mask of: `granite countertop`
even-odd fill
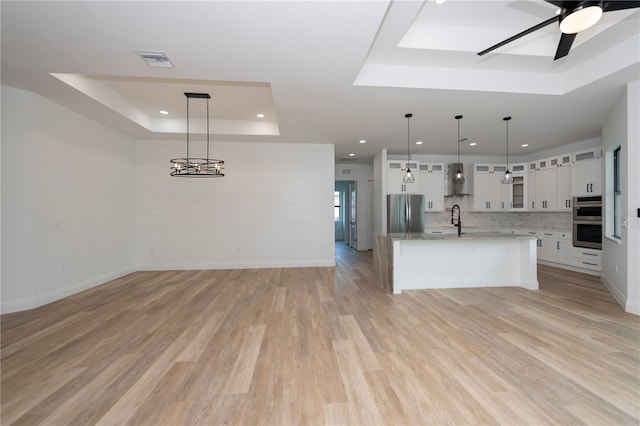
[[[457,240],[455,239],[468,240],[495,239],[536,239],[536,237],[532,235],[515,234],[496,232],[471,232],[467,233],[463,231],[462,235],[452,234],[441,234],[419,233],[400,233],[382,234],[394,240],[423,240],[427,241],[446,240]]]

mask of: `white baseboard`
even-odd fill
[[[626,296],[622,294],[612,281],[605,274],[601,274],[601,281],[609,291],[618,304],[622,307],[625,311],[630,312],[627,308],[627,301]]]
[[[231,269],[260,269],[283,268],[321,267],[336,267],[335,256],[330,259],[323,259],[312,261],[307,260],[303,261],[279,262],[242,262],[232,263],[228,262],[222,263],[213,263],[209,262],[205,263],[142,263],[137,265],[137,271],[159,271],[182,270],[208,270]]]
[[[60,299],[77,293],[104,283],[121,277],[137,271],[132,267],[124,269],[99,276],[58,289],[31,297],[10,301],[3,300],[0,306],[0,312],[4,314],[27,310],[36,308]]]

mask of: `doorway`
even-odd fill
[[[335,181],[334,194],[335,241],[342,241],[354,249],[357,249],[357,181]]]

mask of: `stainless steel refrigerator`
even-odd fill
[[[424,233],[424,195],[400,194],[394,194],[392,195],[387,195],[387,233]]]

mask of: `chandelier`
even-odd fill
[[[187,105],[186,148],[186,157],[171,159],[170,162],[172,163],[170,175],[177,177],[222,177],[225,175],[222,173],[224,161],[210,158],[209,153],[209,103],[211,96],[207,93],[184,93],[187,99]],[[207,137],[206,154],[206,158],[202,158],[190,157],[189,124],[189,103],[191,98],[202,99],[206,99],[207,122],[206,133]]]

